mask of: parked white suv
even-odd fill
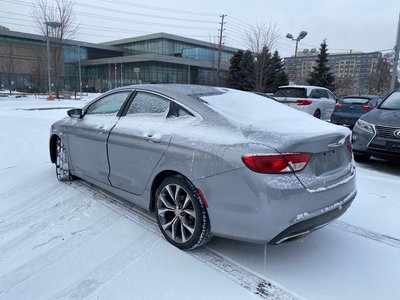
[[[279,102],[307,113],[324,120],[330,121],[331,116],[334,110],[336,102],[336,98],[334,94],[329,90],[325,88],[316,86],[307,86],[293,85],[291,86],[282,86],[277,89],[273,96]]]

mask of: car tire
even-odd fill
[[[207,210],[198,190],[187,178],[181,175],[175,175],[165,178],[158,188],[155,197],[156,201],[155,205],[157,222],[162,233],[166,240],[178,248],[185,250],[189,250],[194,249],[203,245],[211,239],[210,223]]]
[[[320,109],[318,109],[314,112],[313,116],[319,119],[321,118],[321,113]]]
[[[370,159],[370,155],[362,153],[354,153],[354,157],[355,161],[360,162],[368,162]]]
[[[73,180],[73,177],[70,171],[70,167],[68,154],[64,144],[60,138],[57,139],[56,148],[56,175],[58,180],[61,181],[69,181]]]

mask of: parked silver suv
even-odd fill
[[[334,94],[329,90],[325,88],[316,86],[307,86],[293,85],[291,86],[282,86],[277,89],[273,96],[279,102],[307,113],[324,120],[330,121],[331,116],[334,110],[336,102],[336,98]]]

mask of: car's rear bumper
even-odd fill
[[[275,244],[275,245],[301,238],[318,229],[326,225],[332,221],[338,218],[345,213],[350,206],[356,195],[355,192],[350,199],[344,204],[337,207],[337,208],[330,211],[324,214],[302,221],[291,226],[279,234],[268,243],[270,244]]]
[[[217,236],[257,243],[268,243],[275,240],[277,236],[295,232],[297,228],[315,230],[321,225],[341,215],[345,210],[339,210],[340,207],[348,207],[356,195],[356,187],[354,174],[329,187],[318,190],[307,190],[293,174],[279,175],[270,175],[254,173],[244,168],[215,176],[205,178],[205,187],[204,194],[209,206],[208,211],[210,219],[212,233]],[[338,209],[338,214],[329,213]]]

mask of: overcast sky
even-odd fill
[[[236,47],[244,48],[243,33],[249,26],[258,22],[275,24],[281,36],[276,46],[282,57],[293,55],[295,43],[285,37],[287,32],[296,37],[303,29],[309,33],[299,44],[299,49],[319,48],[321,41],[326,38],[330,52],[361,51],[365,52],[389,49],[394,49],[400,6],[400,0],[258,0],[246,1],[208,0],[186,1],[171,0],[167,1],[155,0],[75,0],[76,21],[80,24],[80,30],[75,39],[88,42],[101,42],[159,32],[171,33],[208,41],[218,34],[220,15],[227,14],[224,33],[226,45]],[[0,0],[0,24],[13,30],[31,33],[36,33],[30,13],[34,0]]]

